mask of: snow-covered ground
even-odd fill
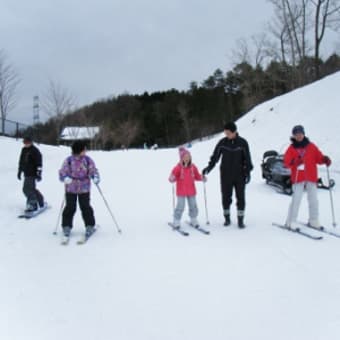
[[[38,185],[52,208],[37,218],[28,221],[16,219],[25,203],[20,183],[16,178],[18,159],[22,142],[0,137],[1,164],[0,169],[2,193],[0,239],[0,340],[111,340],[207,340],[338,340],[340,336],[340,239],[329,236],[318,242],[271,226],[272,221],[284,222],[290,200],[289,196],[279,194],[271,187],[265,185],[261,176],[260,165],[263,152],[272,149],[284,151],[288,144],[292,125],[304,124],[307,136],[332,158],[331,175],[337,183],[333,192],[336,217],[340,200],[339,107],[340,72],[316,83],[258,106],[238,122],[240,134],[249,141],[255,168],[247,191],[246,230],[240,230],[234,225],[227,228],[223,227],[218,165],[209,175],[206,187],[211,235],[207,236],[190,230],[190,236],[186,238],[169,229],[167,224],[172,214],[172,187],[167,180],[170,171],[179,159],[177,149],[103,152],[88,152],[96,163],[102,178],[101,187],[123,232],[118,234],[104,203],[95,187],[92,192],[92,202],[100,229],[85,246],[77,246],[76,241],[83,231],[83,224],[78,210],[75,220],[74,237],[66,248],[60,245],[60,235],[53,235],[63,196],[63,185],[58,181],[57,172],[70,149],[39,145],[44,157],[43,181]],[[194,144],[191,150],[194,163],[201,169],[206,166],[218,138]],[[333,229],[329,191],[319,190],[320,220],[325,225]],[[197,183],[201,225],[207,221],[202,183]],[[305,196],[300,211],[301,220],[307,220],[307,204]],[[325,168],[320,166],[320,175],[327,182]],[[232,218],[235,223],[236,210],[234,206]]]

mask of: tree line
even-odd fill
[[[219,69],[199,84],[193,81],[187,91],[170,90],[150,93],[146,92],[140,95],[134,95],[126,93],[96,102],[67,114],[53,116],[45,124],[38,124],[34,128],[41,141],[50,144],[57,144],[61,128],[67,126],[100,126],[100,131],[95,140],[96,147],[108,150],[123,147],[140,147],[146,142],[149,146],[156,143],[161,147],[177,145],[221,131],[223,124],[227,121],[236,120],[255,106],[274,97],[288,92],[300,86],[313,82],[316,78],[315,61],[313,57],[306,57],[295,67],[284,62],[271,61],[265,69],[261,65],[253,66],[246,62],[239,63],[231,71],[225,72]],[[318,60],[319,72],[318,79],[340,70],[340,57],[334,54],[325,61]]]

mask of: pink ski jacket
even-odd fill
[[[203,176],[199,172],[197,168],[194,164],[188,165],[190,166],[185,167],[179,162],[173,169],[170,175],[169,180],[171,182],[176,182],[176,196],[195,196],[196,194],[195,181],[203,181]]]

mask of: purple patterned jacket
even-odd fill
[[[99,177],[99,174],[94,162],[91,158],[86,155],[82,156],[76,155],[68,156],[63,163],[62,167],[59,171],[59,177],[60,181],[64,181],[65,177],[70,177],[73,181],[69,184],[65,184],[66,192],[78,194],[82,193],[86,193],[90,191],[91,181],[90,179],[94,177]]]

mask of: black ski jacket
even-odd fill
[[[18,171],[19,173],[23,172],[26,178],[27,177],[36,177],[38,168],[42,168],[42,157],[40,152],[39,149],[32,144],[31,146],[22,148],[19,161],[19,166]]]
[[[235,180],[249,176],[250,172],[253,168],[248,144],[246,140],[238,135],[237,135],[235,139],[229,139],[226,137],[220,140],[216,146],[213,153],[211,157],[207,169],[209,173],[212,170],[222,155],[222,159],[220,167],[221,174],[224,178],[228,178],[232,180]]]

